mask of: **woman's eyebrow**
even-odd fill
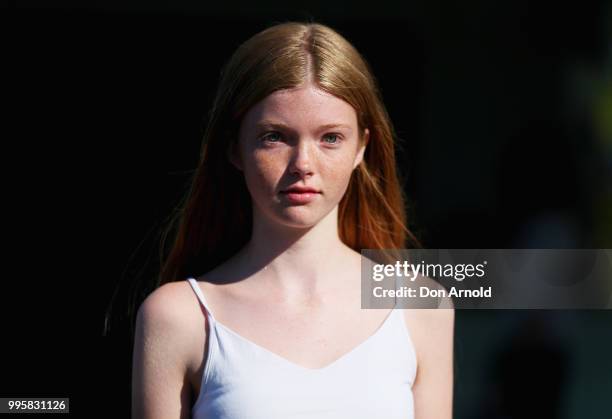
[[[267,128],[282,129],[292,131],[292,128],[287,125],[283,123],[265,120],[256,123],[256,128]],[[328,129],[337,128],[344,129],[350,132],[352,130],[350,126],[346,124],[338,123],[328,123],[330,124],[325,124],[318,127],[318,130],[324,130]]]

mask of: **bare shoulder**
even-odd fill
[[[151,336],[167,339],[169,344],[180,345],[178,344],[193,342],[193,337],[206,332],[203,327],[205,320],[196,296],[187,281],[165,283],[152,292],[143,302],[139,308],[137,318],[140,327],[146,329]],[[190,350],[193,345],[185,344],[179,352],[188,355]]]
[[[406,322],[410,325],[410,329],[416,332],[429,333],[437,331],[449,333],[453,333],[455,312],[452,300],[448,296],[441,299],[440,307],[436,309],[406,309],[404,314]]]
[[[405,309],[405,317],[408,324],[417,359],[416,361],[417,367],[415,380],[412,387],[415,409],[415,417],[426,418],[452,418],[453,383],[454,329],[455,311],[452,299],[446,296],[439,300],[438,308]],[[437,282],[430,278],[425,277],[420,280],[431,288],[441,287]]]
[[[138,312],[141,322],[149,324],[158,329],[166,329],[167,332],[179,333],[187,331],[197,310],[198,306],[195,295],[186,281],[180,281],[167,283],[159,287],[147,296],[139,308]]]
[[[454,304],[451,298],[446,295],[439,299],[437,308],[411,309],[405,310],[406,321],[412,323],[413,328],[418,330],[423,329],[430,332],[434,329],[442,329],[452,333],[454,322]],[[419,275],[416,280],[417,287],[425,287],[429,289],[443,289],[442,285],[433,279],[425,276]]]
[[[439,349],[451,347],[454,339],[455,310],[452,298],[445,296],[440,298],[438,308],[406,309],[404,313],[405,320],[410,332],[418,359],[422,360],[431,354],[435,354]],[[418,277],[419,285],[431,288],[441,288],[441,285],[431,278],[425,277]]]
[[[205,321],[197,318],[198,302],[188,283],[174,282],[162,285],[150,294],[140,306],[137,313],[133,360],[133,376],[132,383],[133,391],[132,404],[133,416],[150,418],[165,417],[187,417],[192,396],[191,379],[192,373],[198,362],[198,346],[204,338],[204,327],[197,331],[198,325]]]

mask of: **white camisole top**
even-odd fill
[[[414,419],[412,387],[416,374],[416,353],[401,309],[394,307],[375,333],[341,357],[325,367],[314,369],[303,367],[245,338],[217,321],[211,312],[200,287],[194,278],[187,278],[206,313],[209,321],[208,356],[204,367],[200,391],[191,412],[193,419],[371,419],[375,418],[396,419]]]

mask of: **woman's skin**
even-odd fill
[[[216,320],[246,338],[303,368],[316,369],[323,368],[345,355],[375,333],[388,314],[388,310],[361,310],[361,255],[341,242],[338,233],[338,204],[345,192],[352,173],[362,160],[369,135],[367,128],[361,133],[364,141],[360,141],[355,110],[346,102],[307,83],[298,88],[274,92],[251,109],[241,122],[238,146],[228,156],[233,165],[243,172],[253,203],[253,231],[251,241],[228,261],[198,279]],[[165,284],[152,293],[138,311],[133,374],[133,414],[135,418],[187,418],[199,392],[206,355],[207,321],[188,283],[181,281]],[[403,313],[417,353],[417,376],[413,388],[416,419],[449,419],[452,411],[452,363],[454,310],[410,310]],[[308,203],[295,203],[283,191],[293,186],[311,187],[318,191]]]

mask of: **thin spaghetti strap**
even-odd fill
[[[401,310],[400,305],[400,300],[397,296],[397,292],[394,298],[395,298],[395,303],[392,309],[393,311],[397,311]],[[396,286],[396,291],[398,291]]]
[[[209,310],[209,306],[202,292],[200,287],[197,282],[194,278],[188,278],[188,281],[195,293],[200,302],[206,311],[210,318],[214,320],[214,317],[211,311]]]

